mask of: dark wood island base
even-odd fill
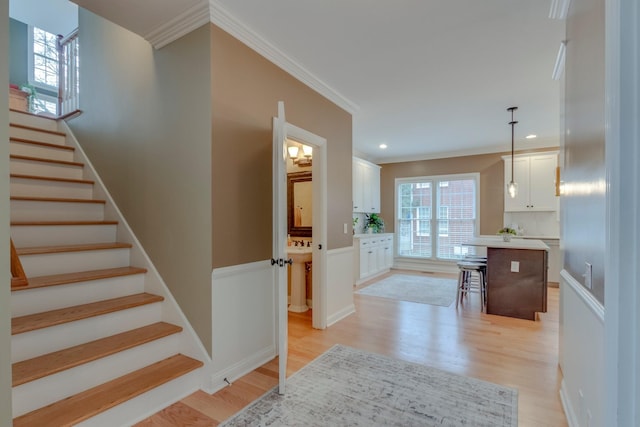
[[[544,250],[501,248],[487,247],[487,313],[531,320],[536,320],[538,312],[547,312],[547,280],[548,252]]]

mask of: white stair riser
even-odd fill
[[[58,125],[56,121],[51,119],[36,116],[28,114],[24,114],[14,111],[10,111],[9,122],[12,123],[28,126],[46,130],[54,131],[58,131]]]
[[[41,202],[37,201],[29,201],[11,200],[10,217],[12,221],[100,221],[104,219],[104,204],[98,203]]]
[[[20,257],[23,268],[27,277],[34,277],[48,275],[121,267],[125,267],[129,265],[129,248],[118,248],[118,249],[87,251],[57,253],[30,255],[24,255]]]
[[[149,417],[174,403],[203,388],[204,379],[207,375],[205,368],[200,368],[153,389],[144,394],[123,403],[109,410],[99,414],[83,422],[76,424],[75,427],[101,427],[128,426],[135,422],[139,422]]]
[[[11,317],[17,317],[57,309],[62,307],[79,305],[144,292],[145,274],[136,274],[134,275],[122,276],[63,285],[52,286],[20,291],[14,291],[11,295]]]
[[[53,181],[12,177],[10,180],[10,196],[33,197],[48,197],[61,198],[92,199],[93,195],[93,184],[58,181]]]
[[[178,333],[122,352],[64,371],[13,388],[13,417],[18,416],[114,379],[169,357],[179,352],[179,341]]]
[[[10,146],[10,155],[17,155],[41,158],[52,160],[67,161],[69,162],[74,161],[74,152],[71,150],[61,149],[50,147],[31,144],[14,141],[11,141]]]
[[[47,132],[43,132],[36,130],[28,129],[12,126],[10,126],[9,133],[10,137],[26,139],[53,144],[60,145],[65,145],[66,141],[66,136],[51,133]]]
[[[29,175],[60,178],[79,179],[83,179],[83,171],[82,167],[76,166],[35,161],[18,159],[11,159],[10,164],[10,173],[17,174]]]
[[[36,330],[12,336],[11,349],[13,363],[56,351],[150,324],[161,320],[161,303],[155,303],[142,306],[64,324]]]
[[[84,225],[62,226],[11,226],[11,236],[16,247],[23,247],[57,245],[86,244],[108,242],[116,242],[117,225],[113,225]]]

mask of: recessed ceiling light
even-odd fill
[[[528,135],[524,138],[529,139],[534,139],[538,136],[534,134],[529,134],[531,135]]]
[[[379,147],[381,149],[386,149],[387,147],[387,145],[385,144],[380,144]]]

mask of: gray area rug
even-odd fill
[[[394,274],[357,291],[357,294],[373,296],[406,301],[442,306],[450,306],[455,300],[457,283],[457,279],[451,279],[416,275]]]
[[[221,425],[226,427],[237,426],[364,426],[464,426],[485,427],[517,426],[517,390],[411,363],[402,361],[340,345],[336,345],[289,378],[284,396],[279,395],[275,388]]]

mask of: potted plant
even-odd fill
[[[502,236],[503,240],[503,241],[508,242],[511,240],[511,237],[517,235],[517,231],[513,229],[508,227],[501,228],[503,229],[498,230],[497,234]]]
[[[381,233],[384,229],[384,222],[382,218],[376,213],[366,214],[366,221],[365,225],[368,233]]]

